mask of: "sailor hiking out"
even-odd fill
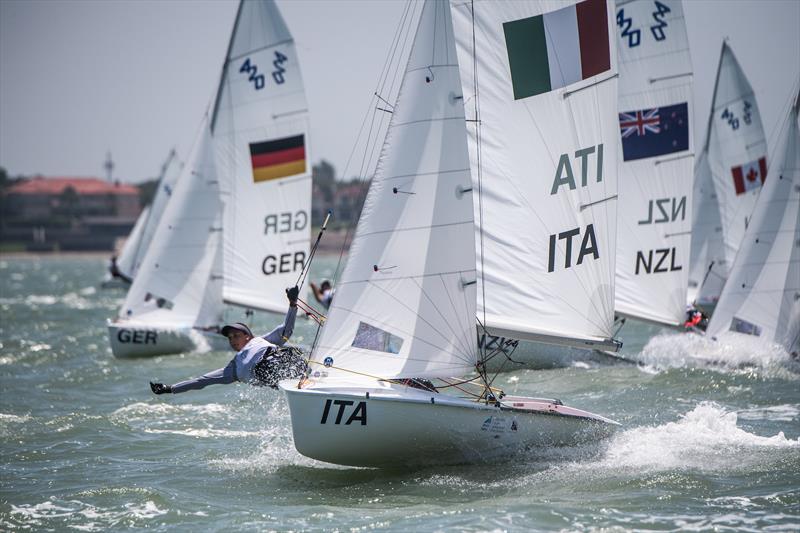
[[[172,385],[150,382],[151,391],[156,394],[177,393],[201,389],[214,384],[229,384],[238,381],[257,386],[268,386],[276,389],[279,380],[299,377],[305,373],[306,364],[299,350],[292,348],[280,348],[289,338],[293,331],[297,310],[297,301],[299,290],[297,286],[286,290],[290,305],[284,322],[265,335],[255,337],[249,327],[241,322],[224,326],[220,332],[228,338],[231,347],[237,352],[233,359],[225,367],[207,373],[202,376],[177,383]]]

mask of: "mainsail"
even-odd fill
[[[221,189],[225,203],[223,227],[224,287],[224,302],[249,308],[279,311],[285,310],[284,288],[294,284],[308,253],[309,242],[311,187],[307,108],[294,42],[273,0],[253,0],[240,3],[222,74],[211,125]]]
[[[700,306],[714,306],[717,301],[743,237],[757,198],[767,174],[767,144],[754,93],[730,47],[723,42],[705,145],[696,169],[694,211],[696,221],[693,225],[691,267],[689,281],[689,287],[697,287],[696,303]],[[708,206],[715,201],[716,209]]]
[[[799,93],[785,125],[779,146],[769,171],[770,175],[759,196],[749,225],[708,329],[709,334],[716,335],[728,330],[753,335],[781,344],[791,353],[800,350],[800,136],[798,121]]]
[[[214,268],[219,262],[221,204],[207,117],[203,122],[200,138],[195,144],[189,164],[185,165],[168,204],[120,312],[120,318],[157,326],[210,327],[218,325],[222,321],[221,276]]]
[[[481,198],[475,201],[476,245],[478,252],[478,318],[493,335],[584,347],[618,348],[613,341],[617,195],[617,147],[619,135],[617,115],[616,42],[610,39],[612,5],[604,0],[588,0],[581,2],[505,2],[452,0],[451,5],[468,129],[470,163],[474,188]]]
[[[615,304],[616,313],[650,321],[677,326],[683,322],[689,265],[694,152],[691,118],[693,114],[692,89],[692,67],[681,0],[636,0],[616,3],[617,41],[619,57],[619,121],[621,142]]]
[[[474,370],[476,361],[475,332],[476,287],[473,212],[465,117],[449,8],[445,2],[426,2],[377,168],[369,190],[345,268],[319,340],[312,354],[316,378],[374,376],[385,378],[404,377],[439,377],[461,375]]]

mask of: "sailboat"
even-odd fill
[[[705,142],[696,164],[695,173],[691,254],[688,300],[707,312],[713,311],[742,240],[757,198],[767,174],[767,143],[754,93],[732,50],[727,42],[723,42]]]
[[[616,2],[617,42],[619,57],[619,119],[622,150],[619,171],[619,197],[615,305],[617,315],[669,326],[680,326],[684,321],[689,265],[694,154],[691,121],[693,114],[692,89],[692,67],[681,0],[660,0],[655,7],[652,1]]]
[[[128,286],[136,273],[155,232],[180,172],[182,165],[176,158],[176,150],[171,150],[166,160],[162,166],[155,193],[152,203],[144,208],[140,214],[116,261],[117,270],[121,276],[113,276],[113,271],[103,283],[104,288],[116,286]]]
[[[707,334],[720,337],[728,332],[753,336],[781,345],[796,358],[800,352],[800,134],[798,120],[800,105],[800,92],[797,92],[783,129],[776,153],[769,170],[770,175],[764,184],[729,276],[708,327]]]
[[[116,357],[140,357],[189,351],[206,342],[220,349],[224,338],[215,331],[222,321],[222,300],[220,231],[222,207],[207,116],[203,122],[199,139],[196,143],[189,163],[185,166],[138,272],[132,283],[117,319],[108,325],[112,352]]]
[[[195,215],[202,230],[196,239],[205,239],[205,249],[211,253],[212,248],[217,265],[210,271],[211,279],[191,285],[194,291],[192,299],[196,316],[164,311],[131,324],[147,294],[162,294],[148,290],[128,298],[139,298],[135,305],[126,302],[120,320],[128,320],[111,333],[114,355],[155,355],[181,352],[205,346],[210,339],[212,347],[223,347],[225,338],[206,334],[220,326],[224,303],[252,310],[284,312],[287,307],[284,289],[293,285],[308,256],[311,202],[311,179],[308,140],[308,116],[302,80],[293,40],[273,0],[254,0],[240,2],[208,127],[209,141],[203,144],[203,164],[213,165],[221,219],[213,224],[214,232],[201,220],[209,214],[207,207],[186,205],[187,217],[193,216],[192,209],[204,209]],[[164,335],[164,325],[181,324],[174,336]],[[152,271],[152,276],[159,277],[163,272]],[[207,338],[198,340],[198,333]]]
[[[615,168],[615,151],[601,152],[617,135],[613,103],[616,98],[614,42],[609,42],[610,12],[605,0],[589,0],[553,10],[549,3],[425,2],[386,138],[329,315],[310,355],[311,372],[305,380],[281,382],[289,403],[295,446],[301,454],[327,462],[358,466],[454,463],[504,457],[520,448],[573,444],[606,437],[619,426],[613,420],[548,399],[510,396],[492,387],[479,357],[475,328],[476,314],[482,294],[499,289],[501,275],[494,269],[504,262],[519,270],[519,286],[505,309],[484,308],[483,315],[514,335],[579,343],[584,340],[602,342],[613,323],[613,290],[599,276],[613,284]],[[578,75],[545,77],[549,56],[564,63],[577,58],[545,36],[577,36],[589,28],[600,29],[583,44],[601,54],[579,61]],[[586,269],[580,310],[573,299],[556,297],[565,269]],[[507,191],[489,187],[482,199],[481,186],[494,180],[508,182]],[[468,120],[464,106],[469,100],[480,114]],[[478,238],[476,254],[475,224],[485,226],[482,248]],[[546,47],[528,61],[531,44]],[[603,308],[603,321],[593,322],[594,310]],[[536,129],[561,124],[551,135]],[[548,306],[542,299],[555,295],[557,300]],[[477,372],[477,378],[449,379]],[[577,173],[566,172],[566,165],[576,165]],[[538,41],[528,41],[538,27]]]

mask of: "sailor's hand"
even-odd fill
[[[150,387],[153,393],[158,395],[172,392],[171,386],[160,383],[156,383],[150,382]]]
[[[288,298],[291,305],[296,305],[299,295],[299,287],[297,286],[286,289],[287,298]]]

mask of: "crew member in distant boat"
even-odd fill
[[[316,299],[325,309],[329,309],[333,296],[333,290],[330,281],[326,279],[323,279],[318,287],[314,282],[309,283]]]
[[[117,278],[129,284],[132,284],[132,279],[121,272],[118,267],[117,262],[117,256],[112,256],[109,268],[110,273],[113,278]]]
[[[692,306],[687,306],[686,319],[684,326],[685,329],[691,330],[695,329],[705,331],[708,325],[708,317],[700,310]]]
[[[238,381],[257,386],[268,386],[276,389],[279,380],[303,376],[307,367],[301,352],[294,348],[280,348],[292,334],[296,318],[299,289],[296,285],[286,291],[290,303],[284,323],[263,336],[255,337],[247,324],[237,323],[224,326],[220,332],[228,338],[231,347],[237,352],[234,358],[223,368],[218,369],[199,377],[183,381],[172,385],[150,382],[151,391],[156,394],[177,393],[201,389],[212,384],[229,384]]]

